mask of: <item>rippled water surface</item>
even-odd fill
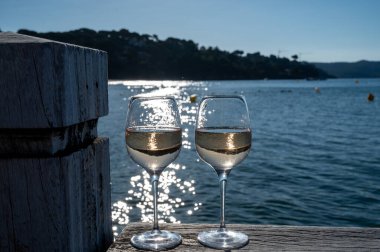
[[[159,187],[159,217],[162,222],[201,223],[219,223],[219,192],[217,174],[197,156],[194,144],[194,122],[198,103],[190,103],[190,94],[196,94],[199,101],[202,96],[214,94],[241,94],[245,96],[249,107],[253,133],[253,146],[248,158],[235,168],[230,174],[227,189],[226,222],[231,223],[345,226],[361,226],[380,227],[380,80],[338,80],[323,81],[217,81],[213,82],[165,81],[112,81],[109,86],[109,115],[99,121],[99,135],[110,137],[112,193],[112,216],[116,235],[126,223],[139,221],[152,222],[152,193],[148,175],[127,156],[124,140],[124,126],[129,96],[143,93],[175,96],[180,106],[183,129],[183,143],[180,155],[161,175]],[[375,95],[374,102],[367,102],[369,91]],[[320,92],[315,92],[315,87],[319,87]]]

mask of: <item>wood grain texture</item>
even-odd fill
[[[11,33],[0,33],[0,92],[1,96],[0,103],[0,128],[51,128],[64,127],[95,119],[108,113],[108,99],[107,82],[108,78],[107,59],[107,52],[67,44]]]
[[[97,136],[97,119],[88,121],[63,128],[39,129],[0,129],[0,157],[42,157],[58,155],[64,153],[72,152],[74,150],[92,143]]]
[[[240,249],[242,251],[380,251],[380,228],[354,228],[332,227],[285,226],[255,225],[235,225],[226,226],[230,229],[241,231],[247,234],[250,240],[248,245]],[[211,229],[215,229],[219,226],[210,224],[162,224],[160,228],[177,232],[181,234],[183,239],[182,244],[171,251],[218,251],[216,250],[207,248],[201,245],[197,241],[197,234],[201,231]],[[131,235],[151,229],[151,224],[143,223],[129,223],[109,249],[108,252],[139,251],[132,247],[130,243]]]
[[[22,159],[6,158],[0,159],[0,251],[104,251],[112,242],[110,197],[109,145],[107,138],[97,138],[94,143],[85,148],[65,156],[45,158],[26,158]]]

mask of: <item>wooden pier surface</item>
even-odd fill
[[[380,228],[335,227],[288,226],[254,225],[238,225],[228,225],[227,228],[245,232],[249,237],[249,244],[238,250],[247,251],[380,251]],[[212,249],[206,248],[197,242],[197,234],[201,231],[219,227],[213,224],[161,224],[160,228],[177,232],[182,235],[182,244],[171,251],[218,251]],[[143,223],[129,223],[109,249],[108,252],[139,251],[130,245],[130,237],[134,234],[151,229],[151,224]]]

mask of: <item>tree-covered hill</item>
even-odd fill
[[[109,56],[109,79],[151,79],[160,80],[164,79],[181,80],[227,80],[250,79],[304,79],[308,78],[315,79],[321,79],[330,77],[327,73],[306,62],[298,62],[296,54],[292,59],[271,55],[267,57],[262,55],[258,52],[245,54],[241,51],[237,50],[233,52],[223,51],[216,47],[207,47],[201,46],[190,40],[171,38],[161,40],[155,35],[143,35],[123,29],[116,31],[96,31],[85,28],[66,32],[55,32],[39,33],[23,29],[19,30],[18,33],[99,49],[107,51]]]
[[[380,61],[367,61],[364,60],[350,63],[346,62],[322,63],[314,63],[315,66],[339,78],[380,78]]]

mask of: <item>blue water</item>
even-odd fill
[[[253,146],[248,158],[231,171],[227,187],[226,223],[350,226],[380,227],[380,79],[361,80],[357,83],[349,78],[324,81],[208,81],[201,82],[177,81],[114,81],[109,84],[109,115],[99,120],[99,135],[110,137],[113,223],[115,235],[127,222],[152,221],[152,197],[148,175],[129,158],[125,149],[123,130],[129,96],[141,93],[163,94],[174,95],[179,103],[183,128],[183,146],[180,156],[163,173],[160,180],[160,189],[159,211],[160,221],[182,223],[219,223],[219,192],[217,174],[197,156],[194,145],[194,126],[197,103],[190,103],[188,95],[195,94],[199,97],[212,94],[241,94],[245,96],[249,107],[253,133]],[[368,103],[367,98],[369,91],[375,95],[375,100]],[[314,87],[319,87],[320,93],[314,91]]]

